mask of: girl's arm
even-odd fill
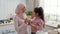
[[[43,28],[44,22],[42,20],[38,22],[37,28],[38,30],[42,30]]]
[[[33,28],[37,29],[37,25],[30,23],[31,27],[35,27]]]
[[[44,24],[43,25],[44,22],[43,21],[39,21],[38,23],[37,21],[37,24],[30,23],[31,26],[38,30],[41,30],[42,29]]]

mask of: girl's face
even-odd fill
[[[33,15],[31,16],[36,17],[39,15],[33,11]]]

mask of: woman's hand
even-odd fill
[[[25,19],[25,23],[28,24],[30,24],[31,20],[27,19]]]

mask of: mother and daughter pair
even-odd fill
[[[32,16],[33,18],[32,19],[28,19],[25,13],[26,8],[24,4],[19,4],[17,7],[15,12],[16,14],[13,19],[14,19],[14,25],[16,30],[18,34],[28,34],[27,30],[27,26],[30,25],[31,29],[31,34],[36,34],[37,31],[41,31],[44,27],[44,19],[43,8],[42,7],[38,7],[34,8],[34,11],[32,11]]]

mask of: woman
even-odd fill
[[[14,25],[16,30],[18,34],[28,34],[27,31],[27,24],[24,23],[25,19],[26,19],[25,8],[24,4],[19,4],[16,9],[15,14],[16,12],[16,16],[14,18]]]

